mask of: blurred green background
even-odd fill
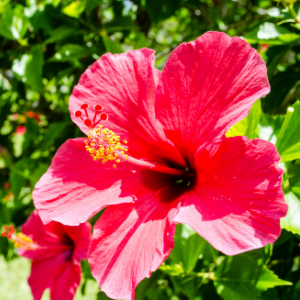
[[[211,30],[226,32],[229,36],[239,36],[245,39],[261,54],[267,65],[272,92],[254,105],[248,117],[228,131],[227,136],[246,135],[251,139],[258,137],[271,141],[276,145],[282,158],[281,166],[285,171],[283,179],[283,188],[290,208],[287,217],[282,220],[283,233],[276,244],[233,257],[227,257],[215,250],[205,241],[186,226],[179,226],[175,238],[175,249],[159,270],[140,284],[136,292],[137,299],[246,300],[300,300],[300,105],[298,101],[300,92],[300,2],[290,0],[275,1],[241,0],[86,0],[71,1],[63,0],[36,0],[18,1],[0,0],[0,207],[0,227],[6,224],[20,226],[34,209],[31,194],[36,182],[47,169],[57,149],[66,139],[82,136],[80,130],[71,122],[68,109],[68,100],[74,86],[85,69],[106,52],[119,53],[144,47],[156,49],[156,67],[162,69],[171,51],[181,43],[190,41]],[[31,299],[30,289],[26,283],[31,262],[18,257],[10,242],[0,236],[0,300]],[[99,289],[91,275],[88,264],[83,262],[84,278],[74,299],[108,299]],[[42,299],[48,299],[48,293]]]

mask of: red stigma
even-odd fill
[[[108,119],[108,115],[106,113],[102,113],[100,116],[101,120],[107,120]]]
[[[104,108],[100,105],[98,105],[98,104],[93,107],[94,109],[94,115],[93,119],[89,117],[89,113],[86,109],[90,106],[86,103],[83,103],[80,107],[80,109],[84,111],[85,112],[83,112],[79,110],[74,112],[75,117],[80,118],[84,123],[84,125],[92,129],[93,128],[101,122],[99,121],[104,121],[108,119],[108,117],[107,113],[102,113],[99,118],[98,115],[99,111],[100,111]],[[98,116],[99,120],[96,120]]]
[[[84,122],[85,125],[89,127],[92,125],[92,121],[89,119],[85,119]]]
[[[80,111],[76,111],[75,113],[75,117],[81,117],[82,116],[82,112]]]

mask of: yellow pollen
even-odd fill
[[[85,147],[92,157],[94,161],[100,160],[104,165],[108,161],[115,161],[116,163],[120,163],[122,157],[127,159],[129,155],[124,155],[127,150],[128,152],[127,146],[124,146],[120,141],[120,136],[116,135],[113,131],[103,127],[99,125],[98,129],[89,132],[88,138],[85,142]],[[114,164],[113,167],[116,168],[118,164]],[[122,141],[126,144],[128,143],[126,140]]]
[[[16,248],[20,248],[28,250],[35,250],[37,247],[37,245],[31,238],[20,232],[18,233],[17,233],[15,238],[13,239],[14,243],[14,247]]]

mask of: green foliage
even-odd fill
[[[300,129],[300,102],[296,102],[293,106],[288,108],[286,116],[280,132],[278,138],[276,145],[279,153],[281,156],[281,161],[285,162],[286,161],[291,161],[300,158],[300,133],[299,135]]]
[[[260,99],[253,104],[253,105],[247,117],[242,120],[233,126],[226,134],[227,137],[240,136],[246,136],[250,139],[254,139],[254,138],[258,137],[258,131],[257,133],[258,126],[261,116],[261,104]]]
[[[281,227],[294,233],[299,234],[300,234],[300,200],[291,192],[289,192],[289,193],[285,195],[285,198],[289,208],[287,215],[282,219],[281,220]]]
[[[81,132],[71,121],[68,106],[68,99],[81,74],[102,55],[108,52],[119,53],[146,47],[156,50],[156,67],[162,70],[170,53],[181,43],[193,40],[208,30],[224,31],[231,36],[240,36],[246,39],[266,62],[271,91],[267,96],[255,102],[248,115],[226,133],[226,137],[237,136],[247,136],[250,140],[259,137],[275,144],[281,156],[283,172],[283,188],[289,208],[287,216],[281,220],[282,234],[273,245],[228,258],[217,251],[205,240],[187,226],[178,224],[175,237],[175,247],[168,258],[160,268],[140,283],[136,290],[136,299],[157,300],[164,299],[179,300],[255,300],[298,300],[300,293],[299,237],[300,233],[300,116],[300,83],[299,79],[300,61],[300,1],[273,1],[153,0],[26,0],[18,1],[0,0],[0,205],[0,226],[11,223],[18,227],[23,223],[34,208],[31,195],[35,184],[49,166],[56,151],[67,139],[83,136]],[[108,299],[99,289],[91,273],[89,265],[86,260],[82,264],[83,280],[75,298]],[[0,237],[0,250],[3,260],[14,260],[18,256],[6,239]],[[90,220],[93,225],[102,212]],[[1,281],[0,290],[6,288]]]
[[[229,256],[224,259],[218,268],[214,276],[214,283],[219,294],[226,300],[236,299],[247,300],[255,299],[263,291],[276,286],[287,285],[291,285],[291,283],[280,279],[271,271],[258,259],[252,259],[251,254],[242,254],[231,257]]]

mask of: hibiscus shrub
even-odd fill
[[[299,101],[300,43],[300,4],[293,0],[262,1],[164,0],[46,0],[18,1],[0,0],[0,229],[0,259],[7,262],[20,260],[19,256],[31,259],[31,274],[28,282],[35,300],[40,299],[45,288],[50,288],[51,300],[72,300],[77,289],[76,299],[90,299],[89,283],[102,286],[91,296],[97,299],[121,298],[152,299],[298,300],[300,296],[300,105]],[[118,163],[120,152],[114,157],[94,151],[100,135],[113,138],[110,147],[115,151],[123,151],[123,162]],[[194,184],[190,173],[181,166],[197,172],[201,196],[208,199],[198,206],[192,195]],[[144,155],[151,160],[142,162],[143,167],[152,169],[151,158],[167,167],[155,166],[160,172],[140,171],[126,165],[141,164]],[[129,195],[142,184],[148,187],[135,193],[148,199],[132,204]],[[191,158],[200,147],[206,148],[198,156],[202,163],[199,171]],[[98,137],[88,132],[102,123],[114,132],[99,128]],[[173,116],[193,119],[193,123],[175,123]],[[181,176],[165,194],[174,171]],[[85,260],[90,239],[90,226],[95,229],[89,252],[89,261]],[[11,300],[0,281],[0,299]],[[149,191],[164,191],[156,194],[157,202],[151,202]],[[179,194],[185,196],[179,212],[176,198]],[[116,178],[122,175],[124,180],[122,193]],[[234,218],[245,211],[251,211],[251,217]],[[114,193],[120,194],[123,200],[115,202]],[[155,68],[164,72],[154,71],[154,52],[143,48],[155,49]],[[217,109],[220,97],[224,100],[222,108]],[[161,248],[158,240],[164,242],[162,251],[152,252]],[[216,189],[225,200],[214,196]],[[191,210],[201,211],[201,215],[192,215]],[[164,235],[156,228],[167,228]],[[246,103],[242,108],[235,99]],[[200,110],[201,122],[195,121]],[[210,33],[206,31],[218,31],[228,34]],[[99,159],[109,160],[104,166]],[[168,201],[160,201],[167,193]],[[113,56],[107,52],[127,55]],[[197,70],[206,73],[201,78]],[[158,126],[156,117],[165,130]],[[179,138],[177,132],[186,133]],[[197,40],[191,44],[179,44]],[[28,293],[23,299],[31,299]],[[196,59],[206,57],[200,62]]]

